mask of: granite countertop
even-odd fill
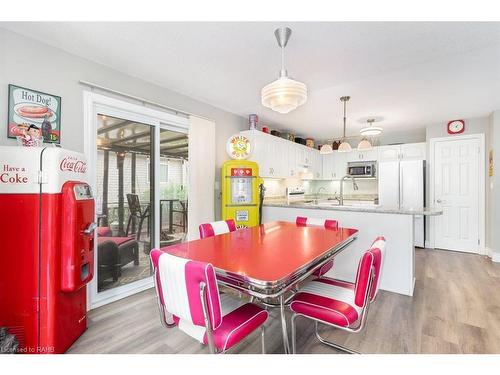
[[[309,209],[330,210],[345,211],[360,212],[381,213],[394,214],[413,215],[436,216],[441,215],[442,211],[437,209],[429,208],[413,209],[409,208],[383,207],[378,205],[365,203],[359,204],[354,203],[340,206],[335,204],[335,201],[324,201],[317,203],[295,202],[287,203],[285,199],[280,199],[272,198],[265,200],[263,206],[266,207],[284,207],[300,209]]]

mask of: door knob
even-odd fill
[[[441,199],[437,199],[436,202],[438,203],[442,203],[442,200]]]

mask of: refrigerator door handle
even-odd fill
[[[399,188],[398,195],[398,208],[401,209],[402,203],[402,189],[403,179],[402,177],[403,171],[401,163],[398,163],[399,170],[398,179],[399,180],[398,183]]]

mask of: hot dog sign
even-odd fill
[[[24,137],[28,129],[35,127],[39,129],[43,138],[43,142],[50,143],[60,143],[61,129],[61,97],[48,94],[38,91],[10,84],[9,89],[8,122],[8,138]]]

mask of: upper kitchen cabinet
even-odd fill
[[[426,160],[426,145],[425,141],[420,143],[413,143],[397,145],[383,146],[378,147],[378,158],[379,162],[401,160]]]
[[[342,178],[347,172],[347,162],[346,153],[340,153],[337,151],[332,152],[334,153],[323,155],[319,155],[322,156],[322,178],[326,180],[333,179],[333,180]]]
[[[334,173],[334,166],[335,168],[334,159],[334,153],[329,154],[321,155],[323,160],[322,161],[322,178],[325,179],[333,179],[335,178]]]
[[[376,161],[378,156],[377,149],[378,148],[373,148],[373,149],[366,151],[358,151],[354,149],[353,151],[346,153],[345,152],[347,162],[368,161]]]
[[[298,176],[300,172],[307,170],[313,173],[315,179],[321,178],[322,170],[322,159],[319,151],[287,140],[254,130],[241,131],[241,134],[249,138],[252,143],[253,150],[249,159],[258,163],[260,176],[270,178],[284,178]]]
[[[389,146],[379,146],[378,149],[378,160],[379,162],[388,161],[396,161],[400,159],[400,155],[401,149],[400,145],[391,145]]]
[[[414,143],[402,144],[401,147],[401,158],[405,160],[426,160],[426,145],[425,141],[420,143]]]

